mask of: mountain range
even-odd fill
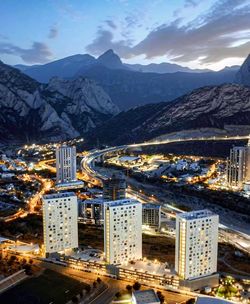
[[[108,50],[97,58],[94,57],[88,54],[78,54],[47,63],[43,65],[34,65],[30,66],[19,64],[14,66],[19,69],[38,81],[46,83],[51,78],[57,76],[61,78],[72,78],[81,71],[87,70],[93,66],[100,65],[106,67],[110,69],[117,69],[122,70],[122,69],[141,72],[166,73],[185,72],[195,73],[204,72],[209,72],[212,70],[204,69],[205,70],[194,69],[171,63],[163,62],[165,63],[143,65],[141,64],[123,64],[121,60],[118,55],[114,53],[112,49]]]
[[[29,76],[43,83],[47,83],[52,77],[56,76],[65,79],[74,79],[80,76],[86,77],[94,80],[108,93],[112,100],[120,109],[125,110],[135,106],[164,101],[170,101],[197,88],[209,85],[217,85],[234,81],[238,68],[237,66],[229,67],[217,72],[206,70],[194,70],[174,64],[168,63],[141,65],[135,65],[123,64],[119,56],[111,50],[109,50],[97,58],[87,54],[83,55],[75,55],[42,65],[29,66],[17,65],[16,67]]]
[[[28,142],[55,141],[67,139],[79,136],[94,127],[100,124],[105,120],[118,113],[118,109],[112,102],[109,96],[93,81],[82,77],[72,80],[64,80],[56,78],[52,78],[48,84],[42,84],[20,72],[21,71],[0,62],[0,143],[15,142]]]
[[[102,124],[101,128],[97,128],[91,131],[89,135],[90,142],[96,142],[97,139],[104,144],[115,145],[153,140],[183,137],[201,137],[205,135],[209,136],[224,135],[246,135],[250,134],[250,87],[246,87],[238,84],[226,84],[218,86],[211,86],[200,88],[169,103],[163,103],[151,104],[131,109],[125,112],[122,112]]]
[[[39,142],[64,140],[82,135],[91,144],[96,143],[97,138],[100,142],[112,145],[179,136],[211,135],[222,134],[226,135],[235,134],[250,134],[250,55],[245,61],[241,67],[227,68],[219,72],[186,73],[182,72],[164,74],[156,73],[145,73],[132,71],[127,68],[117,69],[122,63],[118,55],[115,60],[112,52],[110,51],[97,59],[99,63],[73,77],[51,77],[48,83],[41,83],[20,71],[24,66],[17,69],[0,62],[0,142]],[[142,98],[144,103],[149,102],[151,97],[157,101],[159,94],[166,86],[171,94],[165,96],[165,102],[157,102],[140,106],[134,106],[127,110],[120,110],[106,91],[111,91],[113,96],[121,100],[121,92],[127,92],[128,96],[136,96]],[[171,101],[176,87],[185,95]],[[203,86],[203,84],[208,82],[208,74],[216,84]],[[65,76],[69,70],[66,63],[65,69],[57,67]],[[86,61],[91,65],[91,57],[86,56]],[[80,67],[74,55],[76,61],[75,66]],[[194,85],[199,88],[192,91]],[[187,89],[192,92],[184,94]],[[98,84],[102,82],[104,89]],[[81,69],[86,69],[86,63]],[[72,75],[75,73],[72,67]],[[98,81],[90,80],[94,78]]]

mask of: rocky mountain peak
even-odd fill
[[[112,69],[116,69],[123,68],[123,65],[121,60],[119,56],[117,54],[116,55],[112,49],[110,49],[108,50],[97,58],[97,62],[100,64],[104,65],[104,66]]]
[[[250,53],[243,63],[240,69],[236,75],[236,81],[244,85],[250,86]]]

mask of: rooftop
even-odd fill
[[[84,182],[79,180],[77,180],[73,181],[64,183],[60,183],[56,184],[56,186],[54,187],[59,188],[68,188],[73,187],[71,188],[82,186],[84,186]]]
[[[110,201],[106,202],[105,206],[106,204],[109,207],[126,206],[129,205],[135,205],[142,204],[138,201],[133,199],[120,199],[122,200]]]
[[[48,194],[43,196],[43,199],[47,200],[52,199],[57,199],[69,197],[76,197],[75,193],[73,192],[66,192],[62,193]]]
[[[144,203],[146,204],[142,204],[142,208],[144,209],[148,209],[146,208],[151,209],[160,209],[161,206],[156,204],[150,203]]]
[[[150,290],[135,291],[133,292],[133,296],[136,301],[135,303],[138,304],[149,304],[154,303],[152,304],[159,303],[160,303],[160,301],[157,295],[153,289],[148,289]]]
[[[140,157],[130,156],[123,156],[119,158],[119,161],[122,162],[126,162],[135,161],[140,159]]]
[[[135,272],[149,273],[149,274],[162,276],[166,275],[167,276],[173,276],[174,274],[174,272],[169,267],[168,263],[162,263],[156,260],[154,261],[145,259],[141,260],[138,260],[122,265],[121,268],[127,270],[131,270]]]
[[[10,239],[3,237],[0,236],[0,244],[8,241],[12,241]]]
[[[57,149],[63,149],[70,148],[74,148],[75,146],[68,145],[66,144],[61,144],[63,145],[59,145],[58,144]]]
[[[106,202],[102,199],[104,198],[94,198],[92,199],[88,199],[84,200],[84,203],[89,204],[96,204],[101,205],[105,203]]]
[[[200,210],[196,211],[186,212],[179,214],[178,215],[179,218],[189,220],[193,220],[203,218],[215,216],[217,216],[216,214],[209,210],[205,209],[204,210]]]
[[[199,304],[219,304],[234,303],[234,302],[212,297],[209,297],[199,296],[196,303]]]

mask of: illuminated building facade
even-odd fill
[[[137,260],[142,258],[142,207],[141,203],[135,200],[129,199],[125,199],[123,200],[119,200],[106,203],[104,209],[104,246],[106,261],[110,264],[123,264],[133,260]]]
[[[56,148],[56,178],[57,184],[61,184],[68,183],[78,180],[76,178],[76,146],[71,146],[63,145]]]
[[[249,141],[247,146],[243,147],[239,147],[237,146],[233,147],[230,151],[230,155],[227,161],[227,182],[228,186],[233,187],[231,188],[242,189],[244,186],[244,184],[250,181],[250,141]]]
[[[77,197],[74,193],[70,192],[63,193],[44,195],[42,199],[43,201],[43,222],[44,244],[46,254],[54,253],[64,251],[67,249],[73,249],[78,247],[78,224],[77,220],[78,216]]]
[[[211,275],[217,272],[217,262],[218,240],[218,232],[219,216],[208,210],[202,210],[200,211],[196,211],[177,214],[176,219],[176,238],[175,261],[175,271],[177,272],[181,279],[186,280],[194,279]]]

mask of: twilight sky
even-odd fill
[[[39,64],[62,58],[70,55],[87,53],[97,56],[111,48],[126,62],[130,63],[171,62],[194,68],[209,68],[217,70],[227,65],[241,64],[250,51],[250,0],[1,0],[0,5],[0,60],[9,64]]]

